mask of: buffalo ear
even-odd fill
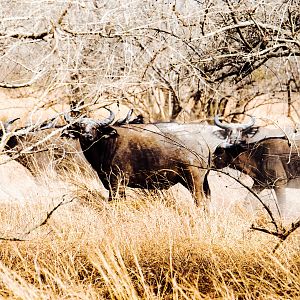
[[[107,128],[103,128],[102,131],[102,138],[109,138],[115,136],[119,135],[118,134],[117,130],[111,127],[105,127]]]
[[[243,131],[243,134],[248,136],[247,137],[247,138],[251,138],[257,134],[259,127],[255,126],[257,127],[251,127]]]
[[[61,133],[61,137],[69,138],[73,139],[77,139],[79,137],[79,133],[76,131],[67,129],[65,130]]]
[[[213,131],[213,134],[219,138],[225,140],[227,138],[228,134],[228,133],[227,131],[223,129],[221,129]]]

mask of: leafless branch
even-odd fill
[[[255,191],[251,188],[239,180],[239,179],[227,172],[222,170],[211,168],[209,169],[218,172],[227,176],[233,179],[241,185],[253,195],[259,202],[267,213],[271,220],[271,224],[273,224],[275,228],[275,232],[279,232],[280,228],[282,227],[280,223],[279,225],[278,223],[273,215],[273,214],[269,206],[264,203]]]
[[[1,83],[0,81],[0,86],[1,88],[14,89],[22,88],[31,86],[33,84],[39,80],[45,73],[44,71],[40,71],[31,79],[27,82],[18,84],[14,83],[15,84],[5,83]]]
[[[65,201],[65,196],[67,195],[65,195],[62,197],[62,201],[60,202],[55,206],[48,212],[47,213],[45,218],[38,224],[34,226],[26,232],[24,233],[27,235],[28,235],[35,230],[43,226],[44,225],[46,225],[50,218],[57,209],[63,205],[64,205],[68,204],[72,202],[77,198],[72,198],[71,200],[67,201]]]
[[[45,218],[40,222],[36,225],[31,228],[23,234],[21,235],[23,236],[27,236],[34,231],[39,228],[47,224],[53,214],[57,209],[63,205],[64,205],[68,204],[72,202],[77,198],[72,198],[71,200],[67,201],[65,201],[65,196],[67,195],[64,195],[62,201],[61,201],[56,205],[48,212],[46,214]],[[30,239],[27,239],[19,237],[0,237],[0,240],[5,241],[27,241]]]
[[[0,39],[9,38],[24,39],[41,40],[42,40],[47,36],[52,33],[52,28],[50,28],[46,31],[45,31],[38,33],[10,33],[0,32]]]
[[[273,224],[275,228],[275,230],[271,230],[267,228],[255,226],[254,224],[251,225],[251,229],[275,236],[276,237],[280,239],[280,240],[276,245],[273,250],[273,253],[277,250],[282,243],[297,229],[300,227],[300,219],[284,227],[282,226],[281,221],[278,225],[278,221],[275,219],[271,210],[261,199],[253,190],[238,179],[227,172],[221,170],[211,169],[227,176],[228,176],[233,179],[241,185],[251,193],[261,204],[267,213],[271,220],[271,224]]]
[[[282,228],[278,231],[272,231],[266,228],[258,227],[257,227],[254,225],[251,226],[251,229],[255,230],[268,234],[272,235],[280,239],[280,240],[276,245],[273,250],[273,253],[277,250],[282,243],[296,230],[300,227],[300,220],[296,220],[298,221],[292,223],[284,228]]]

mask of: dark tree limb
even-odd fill
[[[282,230],[276,231],[272,231],[265,228],[259,227],[257,227],[252,224],[251,229],[255,230],[272,235],[280,239],[280,240],[276,245],[273,250],[273,253],[277,250],[282,243],[291,235],[294,231],[300,227],[300,220],[297,220],[297,221],[290,224],[289,227],[290,227],[289,229],[285,228],[280,229]]]

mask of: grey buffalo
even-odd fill
[[[246,123],[235,123],[223,124],[219,119],[217,115],[214,119],[216,126],[203,123],[176,123],[172,122],[158,123],[152,124],[165,135],[174,138],[191,151],[201,157],[203,162],[203,167],[209,171],[211,156],[217,146],[224,142],[237,143],[244,142],[257,133],[257,127],[254,127],[255,120],[252,116],[250,121]],[[207,172],[206,176],[208,176]]]
[[[287,209],[286,188],[291,187],[300,188],[299,182],[300,174],[300,158],[299,153],[300,141],[295,140],[291,142],[286,137],[279,137],[275,138],[267,138],[254,143],[242,143],[230,145],[227,144],[217,147],[213,156],[213,163],[216,168],[221,169],[228,166],[249,175],[254,181],[253,189],[259,192],[266,188],[275,190],[280,210],[283,214]]]
[[[13,130],[12,124],[20,118],[15,118],[1,124],[4,129],[0,129],[0,138],[2,139],[3,151],[18,162],[27,168],[34,176],[39,175],[41,171],[58,170],[63,169],[66,161],[76,157],[77,160],[81,158],[77,154],[77,147],[76,143],[71,143],[60,138],[60,131],[61,125],[57,125],[58,116],[42,122],[38,122],[20,127],[16,126]]]

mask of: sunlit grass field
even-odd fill
[[[7,201],[0,204],[1,224],[1,237],[0,290],[0,297],[14,299],[215,299],[274,299],[279,298],[294,299],[300,295],[300,270],[299,239],[296,231],[273,254],[272,252],[278,241],[275,237],[249,229],[253,222],[266,222],[263,214],[253,215],[234,205],[227,209],[215,207],[208,212],[196,207],[187,195],[187,190],[180,193],[166,192],[152,193],[129,191],[128,199],[108,203],[95,174],[88,170],[84,173],[76,172],[63,172],[58,176],[40,175],[31,193],[27,193],[22,201]],[[60,203],[62,204],[47,219],[47,214]],[[221,196],[221,191],[217,191],[214,198],[216,202]],[[4,239],[16,239],[20,241],[9,241]]]

